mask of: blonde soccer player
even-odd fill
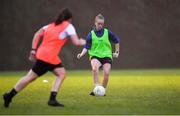
[[[115,34],[106,28],[104,28],[104,24],[105,20],[103,15],[99,14],[95,17],[95,27],[87,36],[86,40],[86,44],[84,48],[81,53],[78,54],[77,57],[79,59],[83,56],[88,52],[90,59],[92,70],[93,75],[94,79],[94,86],[96,86],[100,85],[99,78],[99,68],[102,67],[103,71],[104,78],[102,84],[102,85],[106,90],[109,78],[109,73],[111,69],[111,66],[113,57],[116,58],[118,58],[119,54],[120,40]],[[115,50],[113,54],[112,49],[112,47],[111,42],[113,42],[115,46]],[[94,96],[96,95],[92,92],[91,91],[90,95]]]

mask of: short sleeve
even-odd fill
[[[65,32],[66,32],[68,36],[73,35],[77,35],[76,31],[73,25],[71,24],[70,23],[66,29],[65,28]]]
[[[109,32],[109,39],[114,43],[120,43],[120,38],[112,32],[111,31],[107,31]]]
[[[48,28],[48,25],[44,26],[43,25],[42,29],[45,30]]]
[[[69,36],[73,35],[77,35],[76,31],[73,25],[71,24],[69,24],[65,29],[64,31],[60,33],[59,37],[62,39],[63,39]]]
[[[91,48],[92,40],[91,33],[89,33],[86,38],[86,43],[84,48],[89,49]]]

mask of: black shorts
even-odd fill
[[[47,72],[49,71],[53,71],[55,68],[59,67],[63,67],[62,63],[60,63],[56,65],[45,62],[41,60],[36,60],[36,62],[33,67],[32,69],[34,73],[35,72],[38,76],[41,76]]]
[[[101,58],[94,56],[93,57],[92,55],[91,60],[93,59],[97,59],[102,65],[102,66],[106,63],[112,64],[112,59],[108,57]]]

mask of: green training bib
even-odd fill
[[[111,44],[109,40],[108,31],[107,29],[104,29],[104,33],[102,37],[97,37],[94,31],[95,30],[91,31],[92,41],[91,47],[88,51],[90,58],[93,56],[95,56],[101,58],[108,57],[112,59],[112,48]]]

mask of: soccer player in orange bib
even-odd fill
[[[28,74],[21,79],[20,79],[11,91],[3,95],[4,103],[4,107],[9,107],[10,102],[11,102],[13,97],[29,84],[36,79],[44,74],[49,71],[51,71],[55,74],[56,78],[53,85],[48,103],[48,105],[53,106],[65,107],[64,106],[64,105],[60,103],[56,100],[57,93],[62,83],[65,78],[66,71],[62,64],[62,62],[58,55],[61,51],[61,49],[64,45],[68,39],[71,39],[73,44],[77,46],[81,46],[86,44],[86,41],[83,39],[79,39],[77,35],[74,27],[71,23],[72,17],[72,13],[67,9],[63,9],[56,20],[53,22],[43,27],[36,32],[33,39],[32,45],[32,49],[30,53],[29,60],[34,61],[35,61],[33,68],[27,73]],[[38,48],[38,45],[41,39],[43,39],[41,43]]]

